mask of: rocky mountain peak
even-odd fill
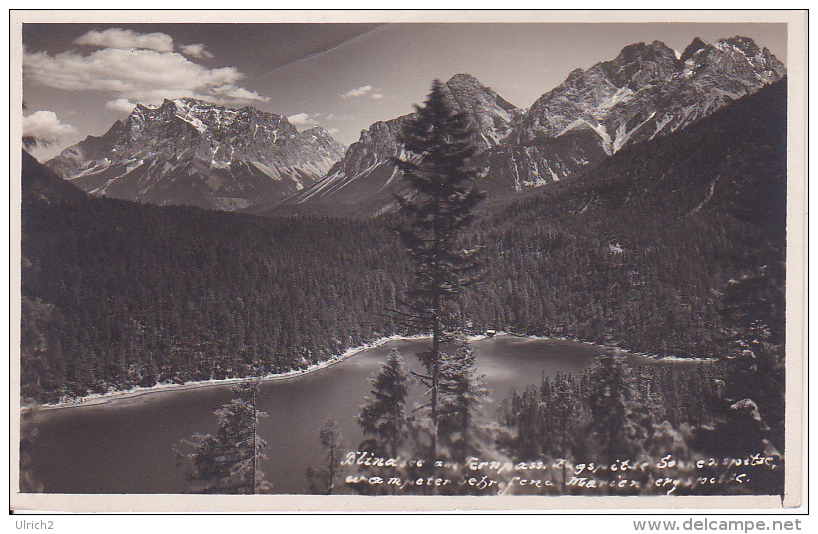
[[[682,53],[680,57],[680,61],[684,63],[700,50],[704,49],[710,45],[698,37],[696,37],[685,49]]]
[[[450,78],[445,84],[450,87],[461,85],[470,85],[479,88],[484,88],[477,78],[468,73],[457,73]]]
[[[380,162],[385,162],[400,151],[398,137],[401,123],[410,116],[406,115],[389,121],[378,121],[374,123],[366,130],[362,130],[358,141],[352,144],[346,151],[343,158],[330,169],[328,175],[339,174],[351,176],[358,174]]]
[[[677,67],[677,62],[675,51],[662,42],[655,39],[651,44],[639,43],[626,46],[614,60],[602,63],[603,70],[614,85],[620,88],[625,87],[636,90],[655,80],[663,81],[670,78]]]
[[[500,96],[490,88],[485,86],[473,76],[467,73],[459,73],[451,77],[443,86],[453,107],[467,113],[473,121],[477,136],[476,142],[481,149],[495,146],[509,134],[511,124],[518,114],[518,109]]]
[[[326,203],[352,205],[361,198],[379,197],[372,205],[378,205],[382,201],[388,203],[392,201],[389,185],[396,182],[397,171],[390,159],[404,152],[399,139],[401,124],[411,115],[406,115],[392,120],[375,122],[367,129],[361,131],[360,139],[348,148],[342,160],[336,163],[322,180],[288,198],[281,206]],[[457,73],[441,86],[447,99],[453,107],[467,114],[472,121],[475,131],[474,140],[480,150],[498,146],[510,131],[512,123],[521,111],[468,73]]]
[[[730,38],[720,39],[712,44],[707,44],[697,38],[687,48],[682,56],[683,62],[683,78],[709,78],[698,82],[710,85],[720,84],[729,94],[755,92],[758,87],[748,90],[742,86],[772,83],[786,75],[786,68],[768,49],[759,47],[750,37],[735,36]]]
[[[569,83],[574,82],[579,79],[584,75],[586,71],[581,68],[576,68],[569,73],[564,83]]]
[[[316,125],[304,130],[301,132],[302,136],[306,135],[319,136],[330,136],[329,132],[326,129],[319,125]]]
[[[761,53],[761,50],[752,38],[737,36],[718,40],[716,43],[717,46],[723,44],[732,46],[738,49],[748,57],[755,56]]]
[[[529,143],[537,139],[554,138],[572,129],[589,127],[597,130],[608,154],[614,151],[635,138],[627,132],[653,114],[663,112],[655,106],[664,101],[691,100],[688,105],[705,104],[707,108],[688,114],[691,120],[709,113],[725,103],[724,97],[732,100],[780,78],[785,71],[783,65],[765,49],[761,52],[751,38],[733,37],[711,45],[696,37],[677,60],[674,50],[660,41],[649,43],[635,43],[624,47],[615,59],[597,64],[587,70],[577,69],[571,72],[562,84],[538,99],[515,126],[509,138],[517,143]],[[682,111],[674,109],[672,118],[653,118],[656,124],[651,136],[669,125],[672,130]],[[701,97],[705,92],[716,91],[718,86],[722,90],[711,99]],[[641,138],[648,131],[642,130],[637,137]]]
[[[584,167],[595,164],[623,147],[686,127],[733,101],[783,77],[787,69],[766,49],[760,49],[750,38],[736,36],[709,44],[696,37],[677,59],[675,51],[660,41],[627,45],[613,60],[598,63],[586,70],[578,69],[571,72],[562,84],[540,97],[518,120],[496,155],[488,158],[492,163],[488,175],[514,176],[518,186],[540,185],[576,174]],[[512,148],[514,144],[524,149]]]
[[[649,44],[642,42],[634,43],[623,47],[618,56],[613,61],[617,63],[626,63],[639,60],[646,61],[661,59],[669,55],[675,57],[674,51],[663,42],[658,40],[655,40]]]
[[[442,85],[448,99],[455,108],[467,113],[474,123],[477,137],[476,141],[481,148],[495,146],[509,133],[511,123],[518,112],[517,108],[510,104],[491,89],[485,86],[473,76],[467,73],[458,73]],[[387,121],[377,121],[361,132],[359,140],[348,148],[344,157],[330,171],[328,177],[335,176],[352,177],[364,172],[377,164],[386,162],[402,150],[398,138],[401,123],[409,117],[408,115]]]

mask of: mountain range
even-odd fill
[[[488,175],[505,177],[518,190],[526,186],[539,185],[567,178],[590,164],[596,164],[625,146],[675,131],[707,116],[728,103],[783,77],[786,71],[784,65],[766,49],[761,49],[749,38],[735,37],[708,44],[696,38],[680,55],[659,40],[649,44],[639,43],[625,47],[614,60],[599,63],[586,70],[577,69],[559,86],[540,97],[516,122],[506,144],[491,152]]]
[[[623,147],[675,131],[704,118],[729,103],[783,77],[787,73],[784,65],[765,48],[761,49],[750,38],[734,37],[709,44],[697,38],[680,54],[659,41],[629,45],[613,60],[599,63],[586,70],[577,69],[559,86],[544,94],[527,110],[516,109],[469,75],[457,74],[445,84],[452,95],[456,107],[470,115],[476,128],[477,145],[483,148],[474,165],[482,169],[480,187],[490,193],[502,193],[556,182],[587,171]],[[334,213],[368,215],[390,208],[395,172],[388,159],[401,151],[394,138],[401,119],[372,125],[348,150],[343,160],[336,164],[326,177],[282,202],[270,211],[278,213],[330,210]]]
[[[118,121],[101,137],[90,136],[46,163],[49,167],[87,192],[116,198],[136,200],[162,205],[179,204],[231,211],[245,209],[258,203],[282,199],[320,179],[343,154],[344,147],[318,126],[301,132],[284,117],[249,107],[236,110],[189,98],[164,101],[160,107],[137,106],[125,121]]]
[[[369,217],[393,209],[399,174],[389,159],[405,155],[397,136],[405,116],[372,124],[346,151],[320,127],[300,132],[283,117],[248,107],[235,111],[194,99],[166,100],[158,109],[138,105],[125,122],[119,121],[102,137],[90,137],[46,163],[49,167],[84,190],[96,194],[160,204],[181,204],[265,214],[321,214]],[[479,187],[492,194],[510,193],[582,175],[624,147],[687,127],[735,100],[783,77],[787,70],[775,56],[746,37],[735,37],[708,43],[696,38],[681,54],[659,41],[627,45],[615,59],[571,72],[563,83],[542,95],[527,109],[517,108],[469,74],[456,74],[443,85],[453,106],[469,115],[474,127],[474,141],[480,150],[473,163],[480,170]]]

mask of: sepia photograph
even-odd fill
[[[804,265],[806,12],[311,12],[11,11],[11,183],[12,240],[11,509],[94,511],[225,510],[393,510],[607,508],[613,496],[637,507],[659,500],[663,507],[795,507],[801,500]]]

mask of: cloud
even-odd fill
[[[125,98],[119,98],[114,100],[106,102],[105,107],[112,110],[125,112],[129,114],[132,112],[136,104],[132,102]]]
[[[204,44],[198,43],[200,44],[185,45],[181,45],[180,48],[183,53],[188,56],[196,58],[203,59],[213,58],[214,56],[211,52],[207,51]]]
[[[311,115],[307,113],[301,113],[295,114],[287,117],[287,120],[292,124],[298,126],[314,126],[319,123],[314,119],[320,116],[320,114],[315,114]]]
[[[340,131],[339,130],[338,128],[330,128],[326,131],[331,135],[334,134]]]
[[[93,30],[74,40],[75,44],[94,46],[102,48],[129,49],[146,49],[161,52],[170,52],[174,49],[172,36],[162,33],[153,33],[145,34],[136,32],[129,29],[112,28],[101,31]]]
[[[270,99],[238,85],[244,75],[234,67],[226,67],[210,69],[190,61],[182,55],[174,52],[162,52],[151,49],[131,49],[105,48],[83,55],[70,50],[51,56],[45,52],[25,53],[23,59],[24,77],[32,83],[69,91],[79,91],[94,90],[113,93],[113,102],[124,99],[133,102],[158,105],[165,99],[189,97],[212,101],[223,104],[252,101],[266,101]]]
[[[374,93],[375,88],[370,85],[366,85],[350,90],[340,96],[344,99],[355,98],[367,96],[373,99],[382,99],[385,95],[381,93]]]
[[[238,101],[269,101],[270,97],[260,96],[257,92],[248,90],[237,86],[233,84],[226,84],[212,89],[212,94]],[[224,98],[216,100],[224,101]]]
[[[341,95],[341,98],[345,99],[354,98],[360,97],[366,95],[375,89],[370,85],[366,85],[351,90]]]
[[[61,122],[55,113],[51,111],[40,110],[28,116],[23,118],[22,124],[23,136],[36,138],[39,143],[46,145],[55,143],[61,140],[76,134],[77,132],[73,126]]]

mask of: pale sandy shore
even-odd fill
[[[150,387],[142,387],[138,386],[128,390],[119,390],[60,401],[54,404],[32,405],[20,407],[22,412],[33,410],[55,410],[68,408],[114,404],[146,395],[228,385],[242,382],[247,378],[231,378],[229,379],[188,382],[183,384],[173,383],[163,383]],[[278,374],[270,374],[259,378],[263,382],[270,382],[293,379],[328,368],[364,351],[379,347],[391,342],[427,339],[431,336],[406,336],[395,335],[381,338],[374,341],[348,350],[327,360],[304,369]],[[509,336],[527,340],[548,340],[581,343],[604,349],[601,345],[565,338],[553,338],[531,335],[521,335],[505,332],[497,332],[493,338]],[[628,354],[654,361],[706,362],[716,360],[712,358],[695,358],[663,357],[640,353],[621,351]],[[479,341],[488,338],[484,335],[469,336],[469,342]]]
[[[203,381],[187,382],[182,384],[174,383],[163,383],[148,387],[139,386],[126,390],[117,390],[64,400],[57,403],[22,406],[20,411],[25,412],[33,409],[40,410],[54,410],[78,407],[107,405],[117,403],[142,396],[173,391],[173,392],[241,383],[247,378],[231,378],[219,380],[215,379]],[[413,340],[428,338],[430,336],[406,336],[394,335],[380,338],[372,342],[350,349],[323,362],[318,363],[301,370],[295,370],[277,374],[270,374],[259,378],[263,382],[270,382],[293,379],[328,368],[366,350],[370,350],[394,341]],[[475,336],[469,340],[481,339],[485,336]]]

